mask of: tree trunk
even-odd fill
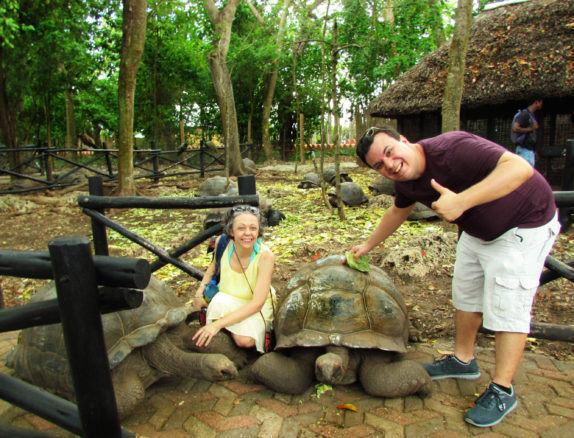
[[[123,0],[123,30],[118,89],[119,114],[118,123],[118,139],[119,195],[128,196],[135,194],[135,185],[133,171],[133,145],[134,103],[137,71],[139,67],[144,47],[147,22],[147,0]]]
[[[65,105],[66,123],[66,127],[65,148],[74,148],[77,143],[77,139],[75,121],[75,114],[73,94],[71,87],[65,89]]]
[[[299,116],[299,132],[300,132],[299,136],[299,140],[300,160],[303,165],[304,164],[306,160],[305,151],[305,141],[304,120],[304,113],[300,113]]]
[[[48,94],[45,99],[44,102],[44,110],[46,137],[46,144],[49,148],[50,147],[52,146],[51,139],[51,98]]]
[[[345,215],[341,192],[340,169],[340,159],[339,155],[340,143],[339,129],[340,123],[337,93],[337,79],[338,49],[338,41],[337,22],[335,22],[333,28],[333,38],[331,72],[332,99],[333,103],[334,131],[333,141],[335,150],[335,168],[336,174],[335,178],[336,194],[338,206],[338,212],[340,220],[345,220]]]
[[[2,134],[2,138],[6,148],[17,148],[18,144],[17,126],[18,116],[22,103],[21,96],[11,97],[7,86],[8,82],[7,73],[4,67],[3,50],[0,43],[0,130]],[[9,152],[10,166],[14,169],[20,162],[19,152]]]
[[[204,0],[205,6],[213,24],[214,30],[213,49],[208,57],[210,71],[222,118],[223,133],[226,149],[227,173],[229,177],[244,174],[239,145],[239,134],[233,88],[230,74],[226,64],[226,57],[230,42],[232,24],[236,9],[241,0],[229,0],[221,11],[212,0]]]
[[[464,81],[465,61],[468,44],[472,15],[472,0],[458,0],[458,4],[456,12],[456,21],[449,54],[449,72],[447,76],[442,106],[442,132],[458,130],[460,125],[460,108],[464,86]]]

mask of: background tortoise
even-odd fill
[[[195,332],[184,321],[195,308],[182,305],[171,288],[153,276],[144,292],[144,300],[139,308],[102,315],[106,343],[119,415],[124,418],[145,396],[145,389],[163,376],[198,377],[213,381],[228,379],[238,375],[237,368],[243,365],[247,358],[229,344],[230,340],[222,337],[205,353],[186,352],[185,348],[196,348],[191,339]],[[67,359],[61,323],[22,329],[18,344],[6,359],[6,365],[14,370],[18,376],[57,395],[74,401],[74,390]],[[57,297],[53,281],[42,288],[31,298],[32,303]],[[237,366],[224,354],[208,354],[214,349],[227,352],[236,362]]]
[[[237,188],[236,182],[230,179],[223,176],[215,176],[209,178],[202,182],[195,192],[195,196],[217,196],[229,193],[233,188]]]
[[[343,265],[340,255],[307,265],[292,278],[287,285],[275,319],[276,345],[275,351],[262,356],[252,365],[251,372],[254,379],[279,392],[297,394],[307,390],[314,378],[326,384],[349,384],[358,379],[367,393],[378,396],[391,397],[407,396],[416,393],[427,394],[430,389],[430,378],[419,363],[405,358],[408,330],[407,310],[401,295],[395,288],[384,271],[372,266],[369,273],[363,273]]]
[[[243,158],[242,161],[244,166],[246,170],[250,174],[255,174],[257,171],[257,167],[254,161],[248,158]]]
[[[345,205],[353,207],[361,205],[368,202],[368,199],[365,195],[361,187],[357,183],[351,182],[341,182],[341,194],[342,200]],[[336,193],[332,190],[328,195],[330,203],[335,207],[337,207],[337,202]]]
[[[308,189],[318,187],[321,185],[319,177],[316,172],[307,172],[303,177],[301,181],[298,186],[298,188],[304,189]]]
[[[383,176],[379,176],[373,181],[371,183],[368,188],[371,192],[372,196],[385,195],[393,195],[393,197],[395,193],[394,182]]]
[[[334,166],[329,166],[329,167],[323,169],[323,180],[329,184],[334,185],[335,185],[336,172]],[[340,170],[340,181],[343,182],[352,182],[352,180],[350,176],[345,172],[341,169]]]

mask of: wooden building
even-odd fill
[[[564,159],[552,158],[568,139],[574,139],[574,0],[531,0],[514,2],[503,2],[473,18],[467,54],[461,110],[461,128],[490,139],[513,151],[510,130],[512,119],[518,109],[525,108],[533,92],[544,96],[544,108],[536,114],[541,126],[538,137],[538,148],[542,156],[537,165],[549,179],[559,178]],[[441,107],[447,73],[450,42],[446,43],[423,58],[411,69],[403,74],[371,103],[369,110],[371,116],[396,119],[398,130],[412,142],[441,133]]]

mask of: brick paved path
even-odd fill
[[[387,438],[432,437],[450,438],[482,435],[488,437],[549,437],[564,438],[574,437],[574,361],[557,361],[540,354],[526,352],[515,380],[519,403],[517,409],[500,424],[492,428],[482,429],[464,423],[464,414],[474,399],[488,384],[494,368],[494,355],[491,350],[478,348],[477,357],[483,375],[478,381],[457,381],[450,379],[433,382],[433,394],[425,399],[415,396],[398,399],[382,399],[366,395],[358,385],[340,386],[317,397],[317,389],[311,388],[304,394],[293,396],[273,392],[244,378],[233,381],[214,383],[196,379],[181,380],[173,379],[161,381],[147,390],[147,399],[121,424],[142,437],[158,438],[267,437],[291,438],[298,437],[383,437]],[[45,431],[54,436],[67,437],[71,435],[50,423],[0,400],[0,421]],[[452,345],[444,343],[414,345],[410,354],[423,360],[441,355],[437,351],[450,350]],[[11,373],[3,364],[5,356],[16,341],[16,332],[0,334],[0,372]],[[337,405],[350,402],[358,408],[357,412],[339,409]]]

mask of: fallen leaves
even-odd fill
[[[341,404],[337,406],[340,409],[347,410],[355,412],[359,411],[358,410],[356,406],[350,403],[344,403],[346,404]]]

